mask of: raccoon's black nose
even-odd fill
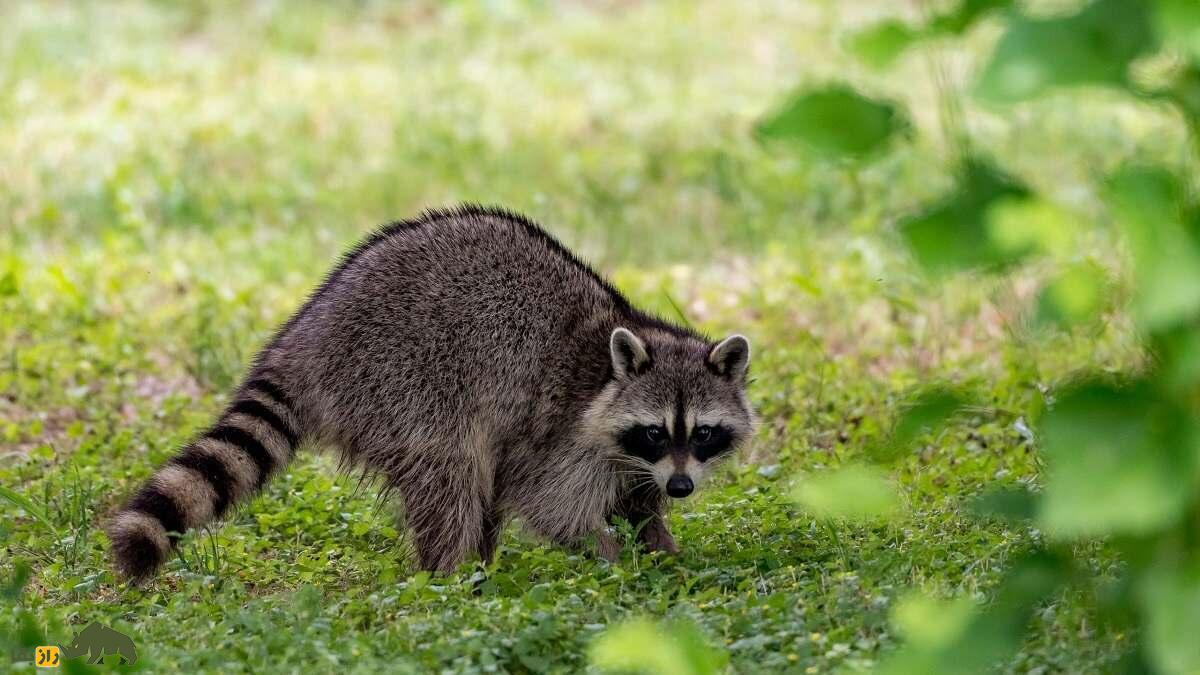
[[[676,474],[669,479],[666,486],[666,491],[669,496],[673,498],[682,498],[691,494],[694,489],[693,481],[687,475]]]

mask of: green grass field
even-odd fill
[[[869,668],[905,642],[893,615],[913,593],[986,601],[1012,558],[1041,541],[1037,529],[969,518],[971,499],[996,485],[1039,486],[1040,464],[1031,419],[1056,388],[1086,369],[1133,369],[1145,358],[1126,317],[1114,313],[1099,327],[1067,333],[1036,329],[1030,318],[1037,266],[999,278],[958,277],[943,285],[924,278],[898,241],[894,220],[945,189],[950,179],[948,119],[968,129],[980,152],[997,157],[1044,192],[1093,217],[1100,212],[1094,178],[1132,155],[1183,161],[1183,131],[1166,110],[1098,95],[1045,99],[1004,117],[966,101],[947,115],[943,95],[957,89],[997,35],[987,23],[962,42],[910,56],[886,76],[865,71],[841,47],[847,30],[912,5],[886,2],[511,2],[329,3],[235,2],[3,3],[0,10],[0,377],[0,582],[0,668],[32,673],[33,645],[60,642],[94,619],[132,636],[146,672],[563,672],[588,668],[588,646],[610,627],[636,617],[689,620],[737,672],[815,672]],[[381,222],[464,201],[498,204],[529,214],[611,276],[636,302],[718,334],[742,331],[756,346],[752,397],[763,422],[751,449],[669,519],[684,552],[675,558],[626,552],[617,565],[541,545],[510,528],[495,565],[442,578],[416,574],[390,508],[323,456],[309,454],[226,524],[185,538],[181,556],[144,589],[117,583],[107,565],[101,518],[215,414],[251,357],[347,247]],[[898,517],[868,525],[816,519],[788,499],[792,484],[857,458],[886,435],[909,388],[939,380],[954,382],[988,403],[960,414],[948,429],[925,434],[892,474],[904,502]],[[917,133],[868,168],[836,165],[756,143],[753,124],[795,86],[835,78],[908,105]],[[1011,672],[1095,672],[1112,666],[1135,637],[1099,629],[1089,598],[1068,594],[1040,607]],[[1123,262],[1111,240],[1097,235],[1088,249],[1118,270]],[[1081,552],[1101,576],[1119,564],[1103,546]],[[10,583],[24,562],[33,572],[23,590]]]

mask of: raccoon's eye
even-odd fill
[[[653,444],[657,444],[663,442],[666,438],[666,432],[664,428],[660,426],[647,426],[644,430],[646,440]]]
[[[691,442],[694,452],[698,460],[702,462],[728,451],[732,447],[733,436],[725,426],[713,426],[703,425],[695,428],[692,433]]]
[[[653,426],[633,425],[618,435],[617,440],[626,453],[652,464],[662,459],[667,451],[667,432],[662,426]]]

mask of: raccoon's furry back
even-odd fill
[[[424,568],[452,568],[465,549],[486,552],[488,545],[472,527],[454,531],[454,522],[483,522],[484,538],[525,501],[564,500],[555,517],[532,525],[550,538],[574,536],[595,526],[596,515],[615,501],[617,486],[586,446],[571,441],[574,423],[611,377],[607,336],[618,326],[703,340],[692,333],[637,311],[611,286],[531,221],[501,210],[467,206],[385,226],[352,250],[262,351],[219,422],[164,466],[113,519],[109,531],[119,571],[143,579],[165,560],[178,534],[222,516],[233,504],[254,494],[271,474],[286,464],[305,437],[339,449],[344,461],[383,476],[385,487],[399,492]]]

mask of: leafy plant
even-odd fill
[[[1010,20],[1006,31],[979,80],[976,91],[981,98],[994,102],[1006,102],[1027,99],[1059,86],[1097,84],[1124,86],[1128,84],[1128,67],[1133,60],[1150,50],[1155,43],[1148,8],[1142,0],[1096,0],[1074,15],[1042,19],[1016,15]]]
[[[883,672],[966,672],[982,670],[1016,652],[1035,606],[1065,589],[1096,589],[1103,584],[1083,573],[1075,560],[1076,547],[1087,541],[1113,541],[1126,557],[1120,580],[1133,591],[1111,594],[1103,615],[1112,623],[1136,630],[1143,640],[1123,664],[1130,669],[1149,668],[1166,673],[1200,672],[1200,530],[1200,373],[1197,369],[1200,323],[1200,241],[1194,207],[1182,186],[1191,181],[1166,167],[1129,163],[1103,181],[1109,215],[1132,255],[1131,312],[1151,351],[1151,366],[1122,373],[1095,372],[1060,386],[1039,424],[1041,450],[1046,464],[1040,492],[994,493],[976,504],[981,517],[1028,518],[1046,533],[1047,543],[1016,563],[987,607],[935,611],[927,600],[904,606],[896,615],[909,644],[883,663]],[[917,213],[900,220],[898,228],[920,266],[937,275],[968,270],[995,271],[1048,253],[1060,268],[1046,283],[1036,305],[1039,318],[1064,328],[1092,321],[1112,304],[1113,288],[1104,269],[1087,261],[1070,260],[1071,241],[1086,227],[986,160],[962,157],[955,189]],[[1095,0],[1071,15],[1038,17],[1006,11],[1005,30],[973,90],[988,103],[1017,103],[1065,86],[1103,85],[1143,97],[1129,72],[1133,61],[1164,47],[1186,63],[1165,90],[1193,125],[1197,109],[1187,94],[1199,59],[1200,13],[1194,2]],[[891,19],[857,34],[849,45],[868,65],[883,67],[924,36],[954,34],[995,4],[965,2],[953,13],[914,27]],[[863,466],[805,482],[794,497],[809,508],[837,501],[826,492],[839,489],[852,503],[886,504],[885,483]],[[920,430],[948,416],[961,401],[945,396],[919,402],[902,415],[887,451],[874,453],[877,462],[902,455]],[[819,139],[823,132],[814,128],[833,115],[810,117],[803,135]],[[869,499],[862,497],[865,485],[873,486]]]
[[[874,467],[859,465],[850,465],[840,469],[806,478],[793,489],[792,498],[812,514],[824,518],[846,518],[860,520],[886,516],[894,512],[898,507],[895,491],[881,471]]]
[[[798,143],[821,155],[837,158],[862,159],[881,151],[895,135],[909,127],[904,118],[893,104],[868,99],[847,86],[833,85],[826,87],[797,93],[758,125],[757,132],[760,138],[769,141]]]
[[[970,157],[963,162],[958,182],[954,190],[916,214],[902,219],[899,226],[902,235],[919,262],[930,272],[943,273],[978,266],[998,266],[1011,258],[1011,254],[989,233],[987,215],[989,208],[1001,200],[1025,196],[1028,189],[986,161]]]
[[[724,655],[708,646],[702,633],[690,622],[677,622],[665,629],[646,619],[633,619],[614,627],[598,638],[591,648],[591,662],[602,670],[646,673],[650,675],[714,675],[722,671],[727,660]]]
[[[952,9],[932,16],[922,25],[914,26],[895,19],[886,20],[858,32],[851,36],[848,42],[849,49],[863,61],[874,68],[882,69],[892,65],[903,52],[921,41],[941,37],[961,35],[978,20],[990,12],[1007,8],[1012,4],[1011,0],[964,0]]]

